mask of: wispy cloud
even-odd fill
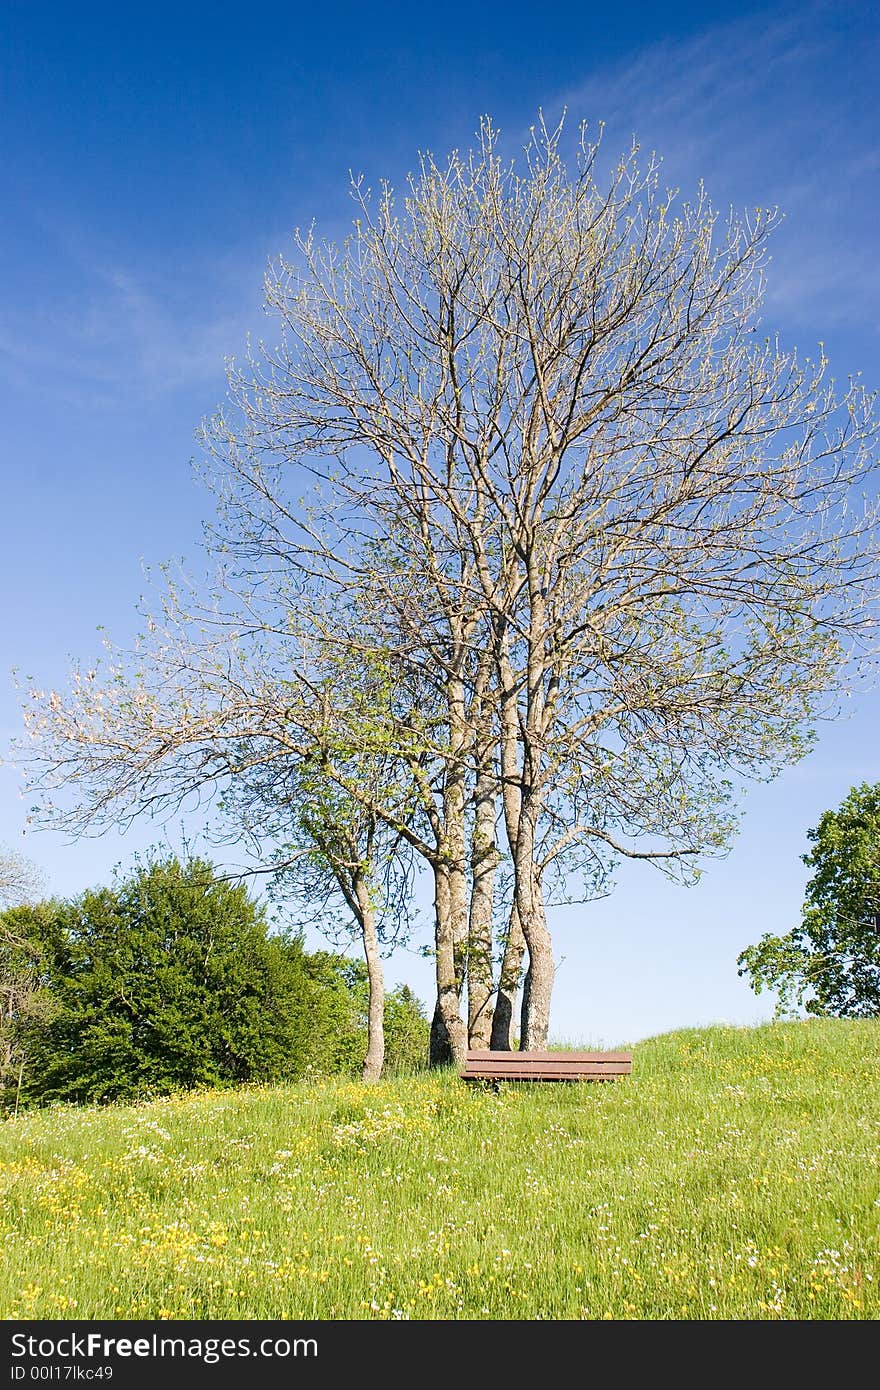
[[[53,394],[82,404],[121,405],[134,393],[141,401],[222,379],[224,356],[240,352],[247,333],[260,319],[261,279],[266,259],[255,251],[243,251],[235,258],[211,264],[195,256],[166,267],[135,265],[138,250],[82,251],[77,235],[55,233],[46,253],[58,259],[60,291],[33,304],[18,302],[10,296],[0,312],[0,374],[17,387],[33,387],[42,380],[51,379]]]
[[[654,44],[623,65],[600,73],[558,96],[573,116],[605,121],[607,149],[616,154],[635,134],[643,147],[662,156],[664,181],[688,194],[702,178],[716,206],[778,206],[787,216],[777,239],[766,310],[793,328],[838,322],[875,331],[880,320],[880,263],[875,253],[879,163],[874,90],[880,46],[880,24],[875,7],[856,2],[816,4],[746,17],[709,28],[687,41]]]

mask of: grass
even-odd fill
[[[747,1029],[717,1028],[676,1032],[637,1045],[632,1076],[606,1085],[504,1087],[500,1095],[467,1088],[452,1074],[400,1078],[369,1089],[349,1082],[196,1094],[130,1107],[59,1108],[22,1114],[0,1125],[0,1315],[8,1318],[281,1319],[451,1318],[460,1319],[876,1319],[880,1314],[879,1022],[816,1021]]]

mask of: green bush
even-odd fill
[[[4,937],[16,941],[16,961],[38,962],[40,996],[51,998],[51,1008],[23,1011],[7,1021],[8,1042],[22,1062],[5,1077],[7,1100],[14,1080],[17,1100],[41,1103],[57,1100],[87,1102],[129,1099],[192,1088],[359,1072],[366,1044],[366,993],[363,967],[327,952],[307,953],[299,935],[270,933],[263,907],[249,898],[245,888],[217,878],[212,866],[203,860],[170,858],[141,865],[116,887],[88,891],[71,902],[55,901],[12,910],[0,917]],[[408,991],[389,996],[393,1058],[410,1055],[422,1015]]]
[[[367,970],[363,962],[324,952],[309,957],[310,966],[323,989],[328,992],[325,1032],[313,1035],[310,1070],[317,1074],[360,1074],[367,1045],[367,1024],[369,991]],[[406,984],[386,993],[384,1019],[385,1033],[385,1074],[411,1073],[427,1066],[429,1025],[423,1006]]]
[[[429,1025],[423,1006],[408,986],[404,984],[386,996],[385,1011],[386,1069],[389,1073],[409,1073],[426,1068],[428,1059]]]

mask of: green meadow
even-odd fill
[[[131,1106],[51,1108],[20,1113],[0,1124],[0,1314],[7,1319],[876,1319],[880,1313],[880,1021],[819,1020],[746,1029],[721,1027],[675,1032],[636,1045],[632,1076],[606,1084],[505,1086],[500,1093],[466,1087],[453,1072],[399,1077],[371,1087],[339,1080],[289,1086],[193,1093]]]

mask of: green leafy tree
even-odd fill
[[[813,848],[802,860],[814,873],[807,886],[801,924],[781,937],[769,934],[739,955],[740,975],[748,975],[756,994],[767,988],[779,991],[778,1015],[802,1006],[810,1014],[857,1018],[880,1016],[880,784],[864,783],[852,789],[836,811],[824,811],[816,828],[807,832]]]

